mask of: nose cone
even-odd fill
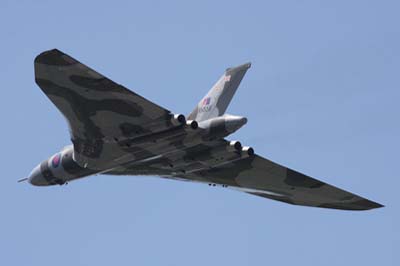
[[[47,185],[47,182],[43,176],[40,169],[40,167],[39,165],[35,167],[30,174],[29,179],[28,177],[28,182],[33,185],[38,186],[43,186]]]

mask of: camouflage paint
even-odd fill
[[[154,175],[166,178],[216,184],[241,190],[251,194],[292,204],[327,208],[351,210],[365,210],[384,206],[275,163],[258,155],[248,153],[238,145],[235,149],[230,142],[222,139],[248,122],[246,118],[227,115],[223,115],[246,72],[250,67],[250,63],[228,69],[186,119],[199,121],[199,128],[195,129],[184,123],[182,116],[179,122],[173,119],[177,116],[96,72],[78,61],[58,50],[54,49],[41,54],[35,58],[35,81],[65,117],[68,123],[73,146],[69,146],[56,155],[43,162],[32,171],[29,182],[35,185],[60,185],[72,180],[94,174],[104,173],[118,175]]]

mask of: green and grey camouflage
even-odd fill
[[[72,144],[35,167],[27,181],[34,185],[44,186],[57,184],[61,185],[73,180],[95,174],[128,175],[145,175],[158,176],[166,178],[201,182],[241,190],[245,192],[291,204],[349,210],[364,210],[381,207],[382,205],[327,184],[275,163],[254,153],[253,147],[245,147],[238,141],[230,141],[223,139],[247,123],[247,118],[225,114],[227,108],[245,74],[250,67],[250,63],[228,69],[189,115],[174,114],[114,82],[60,51],[55,49],[44,52],[35,58],[35,79],[40,88],[61,112],[68,122]]]

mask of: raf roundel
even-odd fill
[[[55,168],[59,166],[61,159],[61,155],[59,154],[57,154],[53,157],[52,162],[52,166]]]

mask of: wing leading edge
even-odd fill
[[[68,122],[70,131],[71,139],[74,144],[74,155],[77,162],[81,165],[90,166],[97,170],[111,160],[125,154],[115,143],[124,138],[131,138],[156,132],[172,127],[170,120],[171,115],[169,111],[155,104],[107,78],[59,50],[53,49],[42,53],[36,57],[34,62],[35,70],[35,81],[46,95],[62,113]]]

